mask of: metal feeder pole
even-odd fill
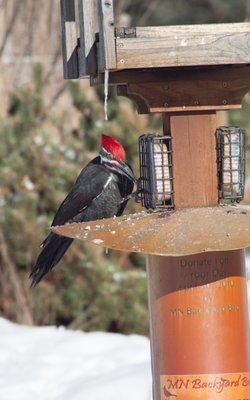
[[[246,275],[244,250],[222,252],[209,252],[185,257],[147,256],[147,265],[151,334],[152,362],[155,400],[165,400],[174,396],[181,399],[232,399],[239,400],[249,398],[250,394],[246,373],[250,370],[250,346]],[[215,112],[171,115],[164,114],[164,135],[173,135],[174,199],[176,208],[186,208],[212,206],[218,205],[218,192],[216,174],[216,134],[217,120]],[[183,226],[183,235],[185,238],[185,226]]]

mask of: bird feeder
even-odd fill
[[[115,26],[112,0],[61,0],[62,12],[62,36],[65,79],[76,79],[88,76],[92,85],[101,85],[109,73],[109,84],[117,87],[118,94],[130,98],[136,105],[139,113],[163,113],[163,136],[154,134],[141,137],[139,142],[141,166],[141,193],[143,205],[150,211],[114,219],[70,225],[53,228],[56,233],[119,250],[141,252],[147,254],[147,263],[154,400],[180,399],[205,400],[211,399],[236,400],[250,399],[250,338],[244,249],[250,245],[250,211],[248,207],[221,204],[241,201],[244,190],[244,133],[238,128],[218,127],[217,111],[241,108],[243,98],[250,89],[250,23],[124,28]]]

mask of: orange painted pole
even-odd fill
[[[148,275],[152,363],[155,400],[179,399],[188,400],[250,400],[250,342],[244,250],[206,253],[184,257],[148,256],[147,269]],[[173,139],[173,152],[175,202],[176,208],[216,205],[218,200],[216,169],[216,146],[215,139],[216,113],[204,113],[202,114],[173,116],[165,120],[164,131],[169,134],[169,128]]]

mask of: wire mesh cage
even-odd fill
[[[239,202],[244,198],[245,176],[245,131],[238,127],[221,127],[216,130],[217,142],[217,156],[218,176],[219,196],[221,200],[228,200],[232,202]]]
[[[171,136],[161,136],[155,133],[143,135],[139,138],[140,172],[140,194],[142,205],[146,208],[151,210],[164,209],[170,209],[174,208],[173,174],[172,149],[172,140]]]

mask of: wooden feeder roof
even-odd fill
[[[149,27],[119,28],[115,27],[113,4],[113,0],[61,0],[62,22],[62,43],[64,66],[64,77],[70,79],[79,78],[85,76],[95,76],[107,70],[114,71],[140,69],[198,66],[209,66],[250,64],[250,23],[213,24],[201,25],[171,26]]]
[[[109,84],[117,86],[119,95],[129,97],[137,106],[139,113],[144,114],[152,112],[173,112],[213,110],[223,110],[241,108],[243,98],[250,88],[250,22],[239,23],[148,27],[116,27],[114,19],[113,0],[61,0],[62,26],[62,42],[64,75],[64,79],[76,79],[90,76],[91,85],[104,84],[104,71],[109,70]]]
[[[119,37],[119,30],[117,30],[116,49],[116,55],[117,69],[148,68],[195,66],[237,64],[244,64],[250,62],[250,23],[233,23],[229,24],[190,25],[182,26],[142,27],[134,28],[133,35],[126,36],[126,28],[124,31],[123,37]]]
[[[250,245],[250,207],[244,206],[222,206],[215,207],[188,209],[179,210],[169,213],[156,213],[150,214],[145,212],[121,217],[82,223],[75,223],[52,228],[53,232],[58,234],[101,246],[117,250],[150,254],[170,256],[182,256],[212,251],[221,251],[232,250],[249,247]]]

